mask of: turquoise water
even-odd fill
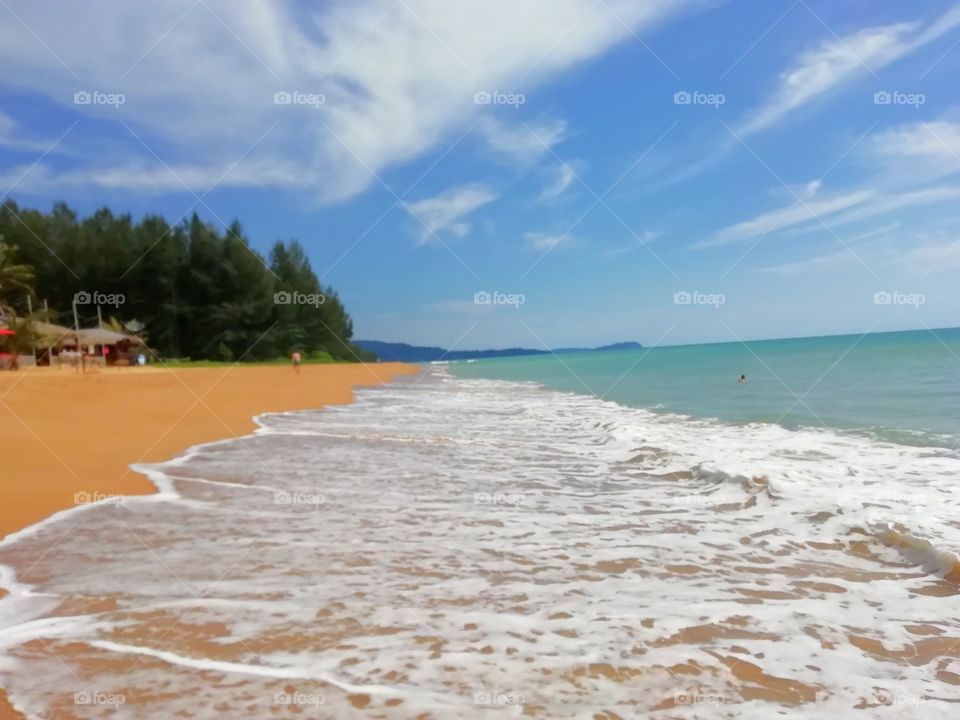
[[[556,389],[593,395],[625,405],[735,422],[772,422],[791,428],[809,426],[858,431],[888,441],[960,448],[960,328],[934,330],[667,347],[635,351],[584,353],[495,359],[450,364],[456,376],[539,382]],[[748,384],[737,383],[741,374],[747,374]]]

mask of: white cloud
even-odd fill
[[[469,232],[470,226],[466,219],[472,212],[496,199],[496,194],[486,186],[474,184],[454,188],[434,197],[404,204],[405,209],[418,220],[421,228],[418,244],[424,244],[433,240],[438,233],[445,232],[458,236],[464,236]]]
[[[801,201],[794,200],[786,206],[769,211],[753,218],[724,228],[715,233],[713,238],[694,244],[693,249],[700,249],[723,246],[748,241],[756,237],[772,233],[807,222],[823,220],[841,211],[860,205],[872,197],[872,191],[859,191],[841,195],[836,195],[818,200],[808,200],[801,194]],[[809,187],[815,192],[820,188],[811,184]]]
[[[387,170],[431,151],[445,149],[484,107],[473,104],[474,92],[488,87],[529,93],[541,82],[699,3],[694,0],[608,0],[605,7],[588,0],[489,0],[473,3],[450,3],[443,0],[343,0],[311,6],[255,0],[239,3],[228,0],[172,0],[157,4],[113,0],[58,4],[55,12],[31,0],[8,0],[9,8],[44,39],[42,43],[18,21],[0,23],[0,68],[5,86],[29,90],[103,123],[127,122],[179,175],[197,179],[197,192],[210,174],[205,168],[226,166],[242,157],[238,173],[223,180],[227,186],[255,175],[243,166],[258,167],[263,185],[286,182],[290,166],[295,167],[305,193],[325,201],[349,198],[371,186]],[[73,105],[73,94],[80,90],[124,94],[125,102],[120,106]],[[320,107],[273,104],[277,90],[325,95]],[[154,159],[119,128],[116,157],[130,158],[132,147],[151,166]],[[122,162],[118,172],[106,156],[91,169],[108,174],[132,170]],[[500,136],[503,152],[522,151]],[[166,187],[152,176],[139,187]],[[257,138],[276,122],[278,126],[251,150]],[[269,164],[279,165],[280,172],[264,172]]]
[[[303,171],[293,163],[267,162],[259,161],[234,165],[229,163],[213,166],[187,165],[166,166],[161,164],[150,165],[143,163],[57,172],[49,163],[26,164],[0,177],[0,182],[17,182],[16,189],[22,192],[35,192],[74,188],[96,188],[155,193],[202,193],[213,186],[252,187],[268,186],[298,188],[305,182]]]
[[[910,123],[892,128],[875,134],[871,137],[867,149],[870,155],[870,161],[889,182],[901,185],[907,182],[920,183],[960,172],[960,123],[939,120],[935,121]]]
[[[835,214],[827,223],[831,228],[868,219],[882,217],[897,211],[927,205],[934,205],[960,199],[960,186],[950,185],[940,185],[909,191],[895,192],[887,194],[873,193],[868,201],[857,207]],[[815,231],[824,227],[819,222],[797,230],[797,234]]]
[[[35,152],[44,152],[55,145],[55,140],[43,141],[31,140],[18,136],[17,131],[18,130],[16,122],[8,115],[0,110],[0,147],[5,147],[13,150]]]
[[[950,242],[927,244],[916,247],[906,253],[905,258],[906,264],[913,270],[923,275],[934,273],[960,271],[960,237],[956,241]]]
[[[566,129],[566,123],[562,121],[538,122],[508,125],[492,117],[483,117],[477,122],[476,130],[490,151],[510,164],[525,168],[535,163],[555,145],[563,140]]]
[[[844,239],[841,249],[803,260],[760,268],[758,272],[786,275],[794,275],[812,271],[818,272],[845,266],[852,263],[859,263],[858,257],[863,249],[874,245],[878,242],[885,242],[889,234],[899,229],[900,223],[896,222],[883,227],[867,231],[856,236]],[[874,240],[866,244],[864,240]]]
[[[960,8],[955,7],[922,30],[919,23],[903,23],[867,28],[843,37],[831,38],[815,48],[802,53],[790,68],[782,73],[777,88],[740,126],[739,133],[746,134],[757,132],[771,127],[793,111],[858,77],[878,70],[941,36],[948,31],[960,25]]]
[[[905,124],[875,133],[864,144],[866,165],[875,171],[860,189],[812,201],[822,188],[820,179],[808,184],[803,191],[794,190],[804,199],[804,203],[789,202],[786,206],[719,230],[712,238],[692,246],[696,248],[713,247],[738,243],[764,234],[781,232],[792,237],[826,230],[824,223],[831,228],[889,215],[898,211],[928,205],[935,205],[960,199],[960,186],[948,184],[932,185],[931,181],[960,172],[960,123],[939,120]]]
[[[651,230],[647,229],[632,241],[632,242],[622,246],[609,249],[605,254],[609,256],[616,256],[637,250],[662,237],[664,232]]]
[[[576,178],[577,174],[571,165],[565,162],[557,162],[549,169],[550,179],[538,198],[541,200],[550,200],[561,196],[571,185]]]
[[[574,239],[570,234],[553,234],[538,232],[528,232],[523,235],[523,238],[531,248],[541,252],[546,252],[554,249],[559,246],[572,243]]]

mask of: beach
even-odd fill
[[[69,369],[40,369],[0,374],[0,417],[5,431],[0,435],[4,482],[0,486],[0,539],[64,510],[119,495],[142,495],[156,492],[153,484],[129,465],[163,461],[196,444],[247,434],[255,429],[254,415],[318,407],[351,401],[354,387],[381,383],[416,371],[412,366],[391,364],[305,365],[298,376],[289,367],[246,367],[167,369],[161,367],[129,368],[81,374]],[[0,687],[0,718],[18,717],[9,706]],[[8,592],[0,586],[0,599]]]
[[[79,374],[74,370],[45,368],[0,374],[0,417],[4,431],[0,436],[4,483],[0,484],[0,540],[58,512],[119,496],[152,494],[156,489],[149,479],[129,467],[134,463],[151,463],[170,459],[193,445],[248,434],[256,428],[253,418],[262,413],[292,411],[350,402],[357,386],[375,385],[416,371],[416,367],[396,363],[304,365],[298,375],[289,367],[242,367],[167,369],[162,367],[128,368]],[[0,720],[23,717],[10,707],[4,690],[0,687]],[[0,586],[0,599],[8,592]]]
[[[254,416],[264,413],[308,409],[352,401],[353,387],[381,383],[417,370],[411,366],[387,363],[365,364],[305,365],[298,376],[290,367],[243,367],[167,369],[158,366],[110,370],[81,375],[70,369],[42,369],[0,374],[0,416],[5,431],[0,435],[0,453],[5,481],[0,488],[0,538],[79,503],[116,495],[142,495],[156,491],[148,479],[130,468],[130,464],[166,461],[196,444],[244,435],[255,430]]]
[[[960,462],[951,450],[899,445],[821,429],[789,429],[771,424],[738,425],[644,410],[526,382],[461,377],[441,365],[410,381],[358,388],[352,403],[261,417],[257,433],[207,444],[163,462],[139,465],[161,492],[101,502],[0,544],[0,565],[17,569],[16,584],[0,611],[6,629],[0,661],[10,699],[29,718],[162,717],[483,718],[506,713],[546,718],[766,718],[779,710],[798,718],[843,717],[854,708],[870,720],[898,712],[934,720],[951,718],[960,677],[960,627],[951,609],[959,593],[955,566],[960,524],[946,509]]]

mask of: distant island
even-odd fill
[[[639,342],[621,342],[594,348],[561,348],[553,350],[539,350],[523,348],[494,349],[469,351],[450,351],[439,347],[415,346],[404,343],[393,343],[368,340],[359,340],[353,342],[362,349],[375,354],[381,360],[387,362],[431,362],[443,360],[464,360],[514,356],[545,355],[553,353],[594,352],[609,351],[637,350],[643,347]]]

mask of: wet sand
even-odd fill
[[[193,445],[248,434],[256,428],[253,417],[263,413],[308,409],[351,402],[354,387],[380,384],[417,371],[416,367],[397,363],[306,365],[299,375],[286,366],[171,369],[159,367],[111,369],[82,375],[73,370],[42,368],[0,374],[0,464],[3,481],[0,485],[0,538],[77,504],[106,496],[151,494],[156,490],[146,477],[130,469],[132,463],[158,462],[172,458]],[[0,720],[17,716],[7,703],[4,691],[0,688]]]

